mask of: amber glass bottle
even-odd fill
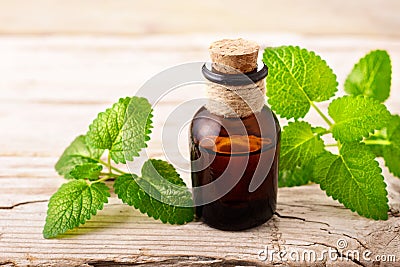
[[[192,182],[194,189],[194,198],[196,205],[196,215],[212,227],[224,230],[240,230],[250,228],[261,224],[271,218],[276,209],[278,166],[280,135],[280,126],[275,116],[265,104],[265,86],[264,82],[268,69],[264,66],[257,66],[258,45],[241,39],[235,40],[223,40],[213,43],[210,48],[211,56],[214,64],[209,69],[206,65],[202,68],[204,76],[209,80],[208,91],[210,102],[199,110],[195,115],[191,124],[191,150]]]

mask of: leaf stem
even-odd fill
[[[387,140],[371,140],[367,139],[363,141],[366,145],[390,145],[391,143],[391,141]]]
[[[333,126],[333,121],[332,123],[326,115],[325,117],[325,113],[324,115],[321,110],[313,103],[315,102],[310,101],[311,106],[317,111],[317,112],[331,128],[332,124]]]
[[[107,167],[107,168],[109,167],[116,172],[122,174],[126,174],[125,172],[111,165],[109,166],[107,162],[101,161],[103,160],[98,159],[98,162],[103,165]]]
[[[339,147],[339,143],[336,143],[332,144],[327,144],[324,146],[329,147]]]
[[[385,139],[383,140],[387,139],[387,136],[386,129],[382,130],[375,130],[375,131],[372,135],[371,133],[369,137],[375,137],[381,139]]]
[[[110,175],[110,173],[102,172],[101,171],[100,176],[109,176],[114,177],[118,176],[118,175],[114,173]]]
[[[107,165],[109,170],[109,174],[112,175],[111,160],[111,155],[109,151],[107,158]]]
[[[117,176],[110,175],[106,175],[106,176],[93,182],[94,183],[96,183],[103,182],[111,178],[117,178]]]

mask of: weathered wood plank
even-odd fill
[[[46,266],[117,266],[123,264],[136,264],[180,266],[225,265],[269,265],[271,261],[261,261],[256,254],[267,245],[270,249],[292,251],[314,250],[320,255],[324,250],[336,248],[338,239],[345,239],[348,243],[348,250],[371,251],[373,255],[395,255],[400,262],[400,179],[395,178],[383,167],[388,187],[391,211],[388,221],[375,221],[363,218],[346,209],[342,205],[328,197],[315,185],[283,189],[279,191],[277,215],[263,226],[242,232],[224,232],[212,229],[200,222],[194,222],[181,226],[164,225],[123,204],[113,194],[109,204],[84,226],[69,232],[59,239],[44,240],[41,233],[46,215],[48,199],[64,181],[53,169],[58,157],[75,136],[86,131],[88,125],[98,112],[104,109],[120,97],[134,94],[143,82],[156,73],[170,66],[188,61],[205,60],[208,56],[205,50],[210,41],[220,37],[213,35],[189,35],[185,36],[161,36],[129,38],[74,38],[58,37],[36,38],[0,38],[0,123],[0,265],[9,266],[41,265]],[[400,72],[400,42],[396,39],[312,37],[277,35],[250,34],[247,36],[265,45],[277,45],[285,43],[298,44],[317,51],[323,56],[338,74],[338,81],[342,82],[355,61],[367,51],[376,48],[388,49],[393,59],[393,93],[387,104],[393,112],[400,113],[400,94],[396,93],[400,85],[400,80],[396,74]],[[163,128],[176,127],[173,123],[164,127],[164,122],[175,106],[193,96],[193,91],[188,90],[178,95],[172,95],[160,102],[155,109],[154,130],[148,152],[150,156],[163,158],[161,136]],[[340,262],[349,266],[373,264],[367,260]],[[182,139],[178,146],[187,154],[187,143]],[[190,182],[189,172],[182,172],[183,179]],[[309,118],[313,121],[322,123],[312,112]],[[318,263],[334,266],[338,262],[328,261]],[[274,264],[286,265],[275,258]],[[326,109],[326,103],[321,103],[321,108]],[[394,266],[380,261],[382,265]],[[185,166],[182,157],[179,162]]]
[[[362,218],[346,209],[336,202],[327,197],[314,185],[280,190],[278,212],[280,216],[276,216],[266,224],[253,230],[238,232],[224,232],[212,229],[199,222],[195,222],[181,226],[164,225],[145,216],[130,207],[121,204],[114,196],[103,211],[82,227],[69,232],[63,238],[47,240],[42,238],[41,233],[44,222],[47,203],[31,203],[15,207],[11,210],[0,208],[0,260],[7,259],[19,264],[49,264],[56,259],[58,263],[64,263],[79,265],[98,262],[107,258],[115,263],[122,262],[138,263],[144,260],[151,264],[164,257],[172,261],[177,255],[182,266],[189,263],[184,257],[193,256],[195,261],[203,256],[216,261],[231,259],[241,264],[261,264],[256,253],[266,245],[276,249],[315,249],[318,253],[330,246],[335,248],[338,239],[343,238],[349,243],[348,249],[371,250],[374,254],[381,253],[397,255],[400,242],[398,235],[399,219],[393,216],[387,221],[376,222]],[[392,240],[390,244],[382,243]]]
[[[200,2],[193,0],[189,0],[184,2],[176,0],[164,1],[143,1],[121,0],[116,1],[98,0],[94,1],[84,0],[37,0],[33,3],[28,3],[23,0],[0,0],[0,33],[11,34],[85,34],[100,35],[104,34],[119,35],[130,35],[162,33],[223,32],[263,31],[276,32],[297,32],[305,34],[353,34],[399,36],[398,30],[399,26],[398,13],[400,6],[398,1],[394,0],[358,0],[348,1],[344,0],[328,1],[309,0],[300,2],[291,0],[271,1],[254,0],[244,3],[240,1],[220,1],[204,0]]]
[[[50,264],[54,262],[79,266],[85,263],[100,263],[106,256],[111,263],[127,262],[136,263],[144,261],[151,265],[162,259],[172,261],[183,266],[199,260],[199,255],[213,261],[230,263],[230,259],[238,264],[261,264],[257,257],[257,252],[267,244],[272,249],[277,247],[288,250],[314,249],[318,253],[330,246],[334,248],[337,240],[344,237],[351,249],[365,250],[370,249],[374,254],[383,253],[399,256],[397,248],[400,243],[398,232],[400,223],[397,212],[391,215],[389,221],[377,222],[362,218],[346,209],[328,197],[314,185],[280,190],[278,212],[280,216],[276,216],[267,224],[252,230],[240,232],[224,232],[212,229],[197,221],[183,226],[174,226],[166,225],[140,214],[139,212],[123,204],[114,196],[102,211],[84,226],[69,232],[60,239],[44,240],[41,235],[46,211],[47,202],[35,202],[19,205],[12,208],[1,197],[0,218],[0,249],[2,257],[18,264]],[[12,199],[16,200],[27,195],[26,187],[35,197],[41,194],[45,201],[56,190],[62,180],[55,175],[45,175],[41,178],[11,178],[20,171],[9,169],[9,178],[3,177],[2,185]],[[385,172],[390,188],[390,198],[394,209],[400,207],[399,181]],[[42,164],[42,173],[51,173],[52,165],[47,165],[48,171]],[[189,256],[195,257],[189,260]],[[28,194],[29,199],[33,198]]]

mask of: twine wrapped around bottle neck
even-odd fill
[[[253,83],[235,86],[231,85],[225,85],[208,81],[207,88],[208,103],[205,106],[211,113],[229,118],[246,117],[254,113],[261,111],[265,103],[265,78]],[[209,50],[212,61],[212,67],[213,71],[223,74],[243,74],[251,72],[257,69],[257,62],[259,47],[257,43],[241,39],[223,39],[212,43]]]
[[[246,117],[254,113],[261,111],[265,103],[265,79],[264,79],[252,84],[241,86],[228,86],[210,82],[207,85],[207,92],[208,100],[206,107],[211,113],[229,118],[242,117]]]

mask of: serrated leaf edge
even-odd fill
[[[55,228],[54,223],[50,230],[46,231],[46,227],[48,224],[47,219],[46,217],[46,222],[43,230],[43,234],[44,238],[48,239],[49,238],[53,238],[61,234],[64,234],[66,231],[71,230],[81,225],[86,223],[86,221],[90,220],[92,216],[95,216],[100,209],[101,211],[104,207],[105,206],[103,205],[108,203],[108,197],[110,197],[110,193],[108,190],[107,194],[107,198],[103,203],[102,202],[100,207],[92,212],[89,212],[86,216],[86,217],[81,220],[79,225],[75,226],[71,225],[66,227],[66,228],[63,232],[59,232],[55,233],[52,230]],[[50,214],[50,204],[52,200],[55,196],[55,193],[50,199],[48,205],[47,216],[51,215]],[[62,186],[69,184],[67,182],[60,187],[56,193],[60,190],[61,190]],[[84,190],[86,190],[91,187],[91,184],[88,184],[88,187]],[[84,181],[82,180],[74,180],[70,182],[80,181]],[[89,209],[90,211],[93,203],[91,200],[91,205]],[[81,196],[84,191],[83,190],[79,196]],[[61,217],[56,221],[58,222],[62,217]],[[65,213],[67,211],[64,211],[64,215]],[[106,186],[103,182],[104,186]]]

